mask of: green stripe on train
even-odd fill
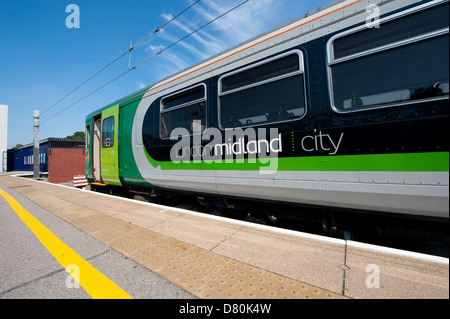
[[[159,167],[163,170],[255,170],[300,171],[385,171],[436,172],[449,172],[449,152],[406,153],[388,154],[352,155],[330,156],[304,157],[254,159],[253,163],[247,159],[237,160],[218,160],[211,163],[207,163],[203,161],[193,161],[176,163],[171,161],[159,162],[150,157],[144,147],[145,155],[152,166]]]

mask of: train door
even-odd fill
[[[102,123],[101,128],[101,149],[100,153],[101,159],[101,168],[100,166],[101,177],[104,183],[120,186],[122,185],[119,176],[119,154],[118,150],[119,138],[119,104],[116,105],[104,110],[101,115],[101,119]]]
[[[89,179],[93,179],[92,162],[91,160],[92,152],[91,148],[92,144],[92,136],[93,122],[93,118],[88,118],[86,122],[85,141],[85,156],[86,160],[85,164],[86,177]]]
[[[92,168],[95,181],[99,181],[100,182],[102,181],[100,173],[100,145],[101,123],[101,117],[99,117],[94,119],[93,127],[92,146],[92,151],[91,155],[92,159]]]

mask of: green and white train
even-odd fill
[[[449,222],[449,7],[447,0],[380,0],[375,2],[367,0],[337,1],[248,41],[119,100],[88,115],[86,121],[86,174],[93,187],[151,194],[175,193],[192,194],[209,205],[260,207],[308,207],[443,220]]]

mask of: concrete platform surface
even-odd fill
[[[0,176],[0,183],[20,193],[50,212],[140,264],[155,272],[199,298],[326,298],[400,299],[413,298],[449,299],[449,264],[447,258],[438,257],[313,235],[198,213],[186,210],[126,199],[13,176]]]

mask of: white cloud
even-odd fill
[[[172,52],[168,50],[163,52],[165,53],[160,55],[148,66],[151,73],[155,80],[159,80],[170,75],[179,71],[186,68],[192,64],[192,61],[187,59],[185,55],[179,54],[176,52]],[[166,47],[162,45],[154,46],[150,44],[146,47],[145,51],[150,54],[154,54]]]
[[[146,84],[142,82],[139,82],[135,85],[137,85],[138,89],[142,89],[146,87],[147,85]]]
[[[199,54],[203,58],[205,58],[224,49],[222,48],[224,47],[220,45],[217,37],[202,30],[199,31],[194,33],[190,37],[196,40],[201,47],[206,48],[206,53]],[[195,31],[201,26],[195,24],[191,21],[187,20],[181,21],[182,22],[175,20],[171,22],[175,25],[175,26],[184,31],[186,35],[190,34]],[[198,54],[199,53],[198,49],[193,51]],[[183,42],[180,43],[183,44]]]
[[[228,46],[234,45],[266,31],[266,28],[273,16],[277,16],[278,8],[282,0],[259,0],[257,1],[249,1],[212,23],[213,28],[218,32],[221,39],[226,39]],[[196,7],[200,15],[209,21],[222,14],[243,1],[221,1],[205,0],[201,2],[207,7]]]

